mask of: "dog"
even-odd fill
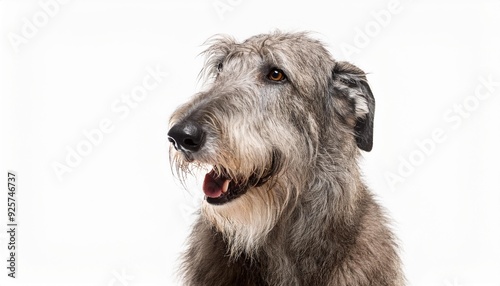
[[[388,226],[388,220],[361,178],[357,160],[361,152],[372,150],[375,101],[364,72],[350,63],[334,60],[321,42],[312,38],[308,33],[293,33],[275,32],[252,37],[240,43],[228,36],[218,36],[209,40],[203,75],[209,86],[174,111],[170,120],[168,136],[172,166],[182,180],[195,169],[208,169],[202,185],[205,196],[198,219],[194,225],[182,260],[181,273],[185,285],[274,285],[397,286],[405,284],[394,236]]]

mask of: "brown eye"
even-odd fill
[[[282,81],[286,79],[286,77],[283,71],[275,68],[271,70],[267,76],[268,79],[274,81]]]

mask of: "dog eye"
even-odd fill
[[[223,64],[222,63],[218,63],[217,67],[216,67],[218,72],[222,72],[223,66]]]
[[[283,71],[279,69],[274,68],[268,73],[267,78],[272,81],[282,81],[286,79],[286,76]]]

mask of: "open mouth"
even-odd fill
[[[219,205],[224,204],[242,195],[247,191],[250,186],[250,182],[248,183],[239,183],[235,180],[228,177],[224,171],[218,173],[213,169],[208,173],[206,175],[203,184],[203,190],[205,194],[206,200],[209,204]]]
[[[228,171],[223,166],[215,165],[205,176],[202,188],[207,202],[214,205],[221,205],[229,202],[243,195],[251,188],[262,186],[278,173],[281,168],[280,159],[280,153],[274,150],[271,157],[272,159],[268,167],[262,172],[257,172],[251,175],[247,178],[238,178],[238,176],[230,176]]]
[[[205,196],[207,202],[214,205],[221,205],[231,201],[239,197],[247,192],[250,187],[259,187],[268,181],[272,174],[270,173],[263,176],[258,176],[254,175],[246,180],[231,179],[228,175],[224,168],[219,167],[215,167],[210,172],[205,175],[203,185],[203,189]],[[222,171],[217,172],[216,173],[215,168]]]

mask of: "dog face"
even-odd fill
[[[239,44],[229,37],[219,37],[210,41],[211,46],[206,51],[206,63],[202,73],[209,83],[207,90],[197,94],[188,102],[176,110],[170,120],[169,140],[172,144],[171,159],[180,174],[188,173],[192,166],[210,167],[204,179],[203,188],[206,199],[201,213],[242,248],[249,249],[271,229],[289,202],[295,202],[308,188],[307,183],[313,180],[312,166],[332,164],[337,162],[318,162],[318,154],[335,150],[331,157],[335,160],[355,160],[359,148],[368,152],[372,146],[374,100],[364,74],[361,70],[348,63],[334,61],[321,43],[301,33],[294,34],[277,33],[270,35],[258,35]]]

